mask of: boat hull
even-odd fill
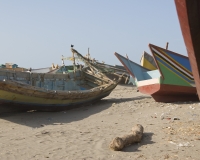
[[[198,96],[196,92],[196,88],[194,87],[180,86],[165,84],[161,84],[157,83],[159,84],[152,84],[148,85],[140,86],[138,88],[141,93],[151,95],[153,99],[157,102],[174,102],[183,101],[181,102],[190,101],[198,101]]]
[[[198,0],[175,0],[175,2],[177,13],[179,20],[180,25],[185,44],[187,49],[187,51],[191,66],[194,77],[195,82],[197,91],[200,100],[200,55],[200,30],[200,1]]]
[[[86,105],[94,103],[101,100],[103,98],[109,95],[111,93],[109,92],[108,92],[101,95],[91,99],[79,101],[80,102],[64,102],[60,101],[60,104],[42,104],[38,103],[22,102],[13,101],[1,99],[0,102],[1,110],[3,110],[3,112],[16,111],[26,111],[30,110],[45,111],[50,111],[48,112],[55,111],[61,111],[70,109],[83,106]],[[45,102],[45,99],[44,100]]]
[[[1,108],[13,109],[17,108],[17,110],[29,110],[50,111],[56,111],[65,110],[77,107],[91,103],[92,103],[101,99],[109,95],[114,88],[115,88],[117,84],[114,84],[109,86],[103,90],[97,87],[96,89],[90,91],[84,92],[85,91],[58,92],[60,91],[54,92],[46,90],[38,89],[34,86],[35,89],[31,86],[23,84],[17,85],[16,83],[10,82],[12,83],[6,82],[0,82],[0,104]]]

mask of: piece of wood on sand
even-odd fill
[[[118,137],[114,138],[110,144],[109,148],[110,146],[110,150],[111,149],[115,151],[117,151],[121,150],[126,146],[128,146],[134,143],[137,143],[141,141],[144,129],[142,125],[138,124],[137,125],[133,127],[130,134],[125,135],[121,137]]]

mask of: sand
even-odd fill
[[[151,160],[178,159],[183,160],[200,159],[199,151],[200,151],[200,102],[162,103],[157,103],[149,96],[144,95],[138,92],[134,86],[122,86],[118,86],[109,96],[97,103],[83,107],[61,112],[14,112],[0,113],[0,160],[10,160],[14,159],[21,160],[39,159],[38,160],[48,159],[55,160],[61,159],[72,160],[131,160],[135,159],[138,160],[147,159]],[[109,149],[109,143],[117,136],[121,136],[130,132],[132,127],[137,124],[141,124],[144,128],[144,134],[141,142],[127,147],[120,151],[113,151]]]

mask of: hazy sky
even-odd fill
[[[61,55],[67,57],[71,56],[70,45],[73,44],[75,49],[85,56],[89,47],[91,56],[100,61],[104,61],[109,64],[120,64],[119,60],[114,56],[114,52],[124,55],[128,53],[129,59],[138,63],[144,50],[150,54],[149,43],[165,48],[167,42],[169,42],[169,49],[180,54],[187,55],[186,49],[181,32],[179,23],[175,7],[174,0],[86,0],[16,0],[0,0],[0,63],[10,62],[15,63],[22,67],[27,67],[38,68],[51,66],[52,63],[61,65]],[[71,64],[71,61],[65,61],[65,64]]]

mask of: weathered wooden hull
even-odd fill
[[[144,50],[144,52],[142,56],[140,61],[141,65],[142,66],[147,69],[150,70],[156,70],[157,68],[157,67],[153,58],[153,57],[146,52]]]
[[[189,58],[191,64],[192,70],[193,73],[199,99],[200,99],[200,44],[200,1],[198,0],[175,0],[175,3],[178,16],[182,33],[186,47]]]
[[[5,82],[0,82],[0,102],[1,106],[12,108],[14,109],[16,107],[20,110],[32,110],[49,111],[64,110],[72,108],[78,106],[94,102],[95,101],[99,100],[109,95],[111,91],[115,88],[116,85],[112,86],[109,87],[102,92],[101,92],[100,88],[94,89],[93,91],[87,92],[82,91],[66,92],[57,91],[57,92],[50,91],[38,89],[32,89],[32,87],[28,87],[27,85],[19,85],[11,83]]]

